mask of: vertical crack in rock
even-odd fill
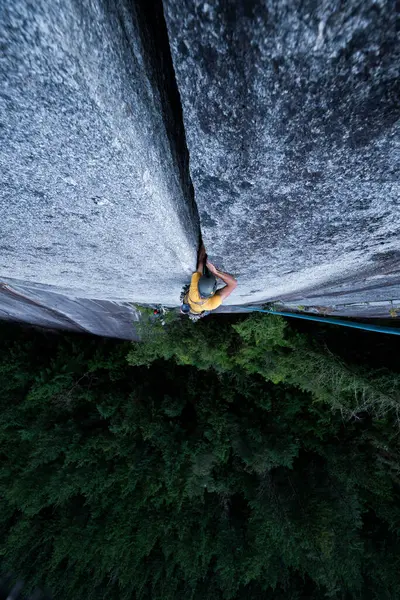
[[[188,157],[179,96],[176,85],[161,1],[151,3],[151,8],[142,0],[94,0],[87,4],[74,0],[39,0],[33,4],[27,0],[5,0],[0,29],[3,51],[0,72],[5,91],[0,97],[0,165],[2,173],[0,192],[1,235],[5,241],[0,250],[0,279],[41,284],[65,296],[129,302],[176,304],[183,284],[188,280],[195,264],[199,232],[199,221],[188,168]]]
[[[179,95],[174,73],[161,0],[146,5],[145,0],[94,0],[82,3],[78,0],[53,1],[5,0],[1,6],[0,35],[3,52],[0,68],[4,91],[0,96],[0,169],[2,173],[0,191],[0,232],[4,241],[0,248],[0,281],[22,291],[26,298],[35,300],[34,304],[13,298],[5,291],[0,294],[0,318],[55,325],[55,315],[48,312],[54,307],[84,328],[94,332],[119,337],[131,337],[132,312],[126,303],[177,305],[182,285],[188,280],[195,264],[200,231],[198,214],[189,173],[189,161]]]
[[[182,192],[184,197],[188,203],[190,212],[195,225],[198,229],[200,238],[200,220],[189,169],[189,153],[186,138],[180,94],[176,80],[162,0],[154,0],[150,2],[146,0],[132,0],[137,17],[146,66],[146,70],[150,73],[157,86],[172,157],[179,173]]]

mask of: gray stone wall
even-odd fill
[[[0,61],[1,92],[0,97],[0,280],[14,279],[45,284],[69,296],[176,304],[180,289],[194,268],[199,232],[190,197],[189,182],[184,179],[185,157],[170,134],[178,129],[168,105],[168,64],[156,54],[160,52],[140,9],[141,2],[94,0],[89,1],[71,0],[5,0],[1,2],[0,35],[2,54]]]
[[[206,1],[163,0],[176,76],[181,96],[195,196],[199,210],[203,237],[213,259],[222,267],[238,275],[240,286],[228,302],[235,304],[289,296],[302,298],[312,288],[317,302],[327,286],[350,300],[362,283],[366,287],[364,299],[374,299],[377,290],[389,286],[400,260],[399,166],[400,56],[394,3],[386,0],[337,1],[264,0]]]
[[[0,317],[133,338],[132,321],[138,316],[128,303],[177,305],[182,285],[188,281],[195,264],[200,228],[210,257],[221,267],[239,276],[239,286],[223,310],[239,310],[242,304],[282,298],[288,306],[342,304],[357,303],[359,316],[400,298],[399,123],[400,52],[394,4],[388,0],[339,2],[331,0],[191,0],[114,0],[3,0],[0,4]]]

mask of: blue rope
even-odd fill
[[[242,310],[246,310],[250,312],[259,312],[269,314],[273,314],[281,316],[315,321],[323,323],[327,323],[346,327],[365,330],[375,332],[396,335],[400,335],[400,328],[387,327],[383,326],[357,323],[353,321],[348,321],[327,317],[317,317],[309,315],[297,314],[293,313],[262,309],[255,307],[241,307]]]

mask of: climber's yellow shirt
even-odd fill
[[[204,311],[210,311],[214,310],[220,306],[222,302],[222,298],[217,294],[208,299],[204,299],[200,297],[198,289],[198,282],[202,275],[198,272],[194,272],[191,279],[191,282],[187,298],[187,302],[190,306],[191,312],[196,313],[200,313]]]

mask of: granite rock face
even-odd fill
[[[0,281],[36,282],[69,297],[172,304],[176,305],[181,287],[188,278],[195,264],[199,232],[196,209],[192,201],[182,127],[174,117],[174,81],[162,33],[158,33],[161,5],[156,1],[150,14],[144,1],[78,0],[2,0],[0,23],[1,58],[0,131]]]
[[[211,258],[222,268],[238,275],[240,284],[227,303],[238,304],[280,298],[303,299],[311,292],[315,302],[322,302],[325,291],[349,301],[358,301],[362,289],[363,301],[400,296],[400,191],[399,180],[400,48],[396,31],[395,6],[388,0],[349,2],[302,0],[222,0],[208,1],[163,0],[175,71],[182,103],[190,160],[190,169],[201,221],[202,235]]]
[[[129,303],[177,305],[182,285],[187,282],[195,264],[200,227],[209,255],[219,266],[239,276],[240,285],[223,310],[240,310],[242,305],[281,298],[288,306],[341,304],[341,314],[384,316],[391,300],[400,300],[399,120],[400,56],[393,3],[388,0],[341,1],[287,0],[152,0],[53,0],[1,0],[0,5],[0,318],[134,339],[133,322],[138,316]]]
[[[8,321],[28,323],[38,327],[92,334],[108,337],[137,341],[138,337],[135,325],[140,317],[140,313],[130,303],[115,302],[104,300],[81,298],[72,295],[68,296],[50,291],[46,286],[35,284],[25,284],[18,281],[14,281],[6,284],[0,284],[0,319]]]

